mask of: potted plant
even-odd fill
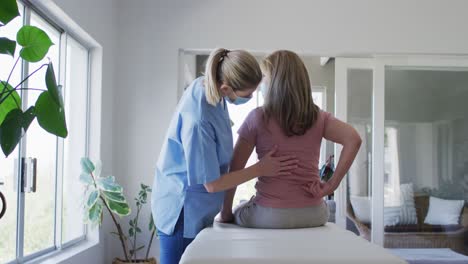
[[[89,224],[96,226],[102,223],[104,207],[111,217],[116,229],[112,234],[116,235],[120,241],[124,257],[124,259],[115,258],[113,264],[134,263],[141,263],[156,264],[155,258],[149,258],[149,252],[154,238],[156,234],[156,229],[152,217],[150,219],[148,228],[151,233],[151,236],[147,246],[137,244],[137,234],[142,232],[139,226],[139,220],[141,209],[147,202],[148,193],[152,191],[147,185],[141,184],[141,188],[139,194],[135,199],[136,207],[136,216],[129,221],[130,226],[128,231],[128,235],[124,233],[119,221],[116,216],[120,218],[130,215],[131,210],[123,193],[123,188],[115,180],[114,176],[100,177],[100,166],[96,166],[87,158],[82,158],[81,163],[82,169],[82,173],[80,177],[81,182],[85,184],[86,188],[85,195],[85,218]],[[138,258],[136,254],[146,248],[145,258]]]
[[[50,62],[41,64],[27,76],[17,83],[11,83],[11,77],[20,60],[32,63],[41,61],[47,54],[50,47],[54,45],[48,35],[42,30],[36,26],[25,25],[18,30],[15,41],[0,35],[0,55],[12,56],[12,64],[10,72],[8,76],[0,76],[0,145],[5,156],[7,156],[12,153],[25,133],[35,118],[43,129],[54,135],[65,138],[68,134],[65,117],[61,86],[57,85],[52,63]],[[6,27],[9,22],[20,15],[16,0],[0,0],[0,27]],[[34,105],[30,106],[27,110],[23,111],[22,101],[19,93],[23,90],[30,90],[34,92],[41,92]],[[37,74],[45,68],[45,89],[41,87],[36,87],[32,88],[25,86],[26,81],[32,76]],[[17,46],[18,44],[21,48],[17,56]],[[9,67],[6,65],[0,65],[3,68]]]

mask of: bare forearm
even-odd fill
[[[237,187],[230,189],[226,191],[223,205],[221,212],[222,211],[232,212],[233,203],[234,195],[235,197],[236,188]]]
[[[251,166],[245,169],[232,172],[224,174],[217,180],[210,183],[205,184],[205,187],[209,193],[224,191],[230,189],[231,189],[260,175],[258,166],[258,162],[257,164]],[[231,203],[232,205],[232,200]]]

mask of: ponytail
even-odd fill
[[[221,100],[221,97],[218,86],[220,81],[223,81],[219,78],[222,76],[221,72],[220,65],[229,51],[227,49],[219,48],[211,53],[206,63],[205,76],[206,100],[207,98],[208,103],[214,106]]]
[[[243,50],[236,50],[230,51],[223,48],[218,48],[211,53],[206,63],[205,78],[205,91],[207,102],[215,107],[221,100],[221,95],[219,89],[220,83],[225,83],[235,90],[242,90],[256,86],[262,81],[262,73],[259,65],[254,56]]]

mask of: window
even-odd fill
[[[68,131],[68,137],[64,139],[58,138],[44,131],[35,120],[17,148],[8,158],[0,157],[0,190],[7,198],[7,210],[5,215],[0,221],[0,263],[15,262],[19,259],[26,261],[75,243],[84,239],[86,234],[86,229],[83,221],[82,200],[84,189],[79,181],[80,170],[80,158],[88,154],[88,144],[89,72],[89,50],[65,31],[53,25],[29,7],[18,3],[22,15],[1,29],[3,34],[12,39],[16,39],[16,32],[24,25],[37,26],[46,32],[54,44],[43,61],[35,63],[27,63],[17,66],[10,80],[15,84],[38,68],[42,64],[52,61],[58,82],[62,87]],[[36,159],[37,167],[35,191],[18,184],[24,181],[17,168],[31,159]],[[45,88],[44,78],[45,68],[33,76],[23,85],[28,88]],[[28,90],[21,93],[24,108],[34,105],[41,92],[34,90]],[[10,57],[0,56],[0,64],[10,66],[0,68],[0,78],[6,78],[14,62]]]

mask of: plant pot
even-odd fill
[[[137,259],[136,262],[130,261],[132,262],[128,262],[124,260],[118,259],[120,258],[115,258],[112,263],[113,264],[128,264],[132,263],[149,264],[157,264],[157,262],[155,258],[150,258],[146,261],[141,259]]]

